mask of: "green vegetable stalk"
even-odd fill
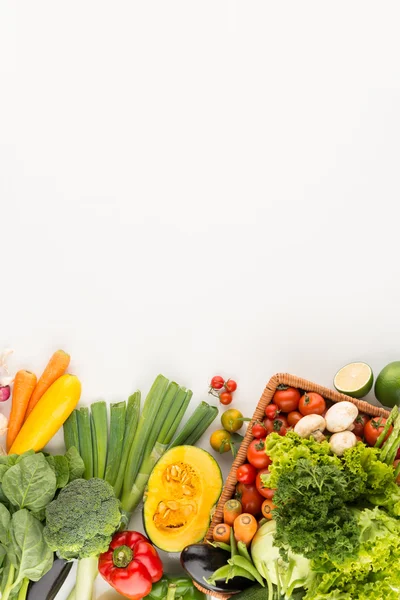
[[[79,452],[79,438],[77,418],[77,412],[78,411],[74,410],[65,422],[63,427],[64,439],[66,450],[68,450],[72,447],[75,447]]]
[[[92,439],[93,447],[93,473],[94,477],[103,478],[105,473],[107,453],[108,433],[107,406],[105,401],[99,401],[91,404],[91,414]]]
[[[107,458],[107,464],[105,474],[105,480],[113,486],[114,486],[118,474],[118,470],[120,466],[123,448],[125,427],[126,411],[126,402],[119,402],[117,403],[112,403],[110,407],[110,429],[109,444]]]
[[[114,483],[114,492],[119,499],[121,493],[129,454],[134,440],[138,425],[140,414],[140,409],[141,395],[140,391],[137,391],[129,397],[126,410],[125,422],[124,437],[121,459],[116,479]]]
[[[80,453],[85,465],[84,479],[90,479],[93,475],[93,455],[92,436],[89,407],[83,407],[76,411],[77,420],[79,437],[79,443]]]

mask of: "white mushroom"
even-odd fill
[[[311,435],[317,441],[322,441],[325,437],[322,432],[326,429],[326,422],[324,418],[320,415],[314,414],[310,414],[312,415],[307,415],[298,421],[294,428],[294,432],[298,434],[301,438],[309,438]]]
[[[347,449],[354,447],[357,443],[357,439],[354,433],[346,430],[341,432],[335,433],[331,436],[329,441],[332,452],[338,456],[342,456]]]
[[[333,433],[345,431],[350,427],[358,415],[358,408],[352,403],[348,401],[343,401],[335,404],[326,412],[325,418],[327,430]]]

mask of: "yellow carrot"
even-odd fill
[[[21,454],[31,449],[35,451],[41,451],[63,424],[79,402],[81,391],[81,385],[79,380],[75,375],[65,374],[57,379],[49,388],[26,420],[10,449],[9,454]]]
[[[50,359],[43,373],[39,379],[30,399],[26,412],[25,418],[27,418],[42,396],[57,379],[62,375],[63,375],[68,367],[70,360],[70,356],[62,350],[57,350]]]
[[[36,375],[26,370],[21,370],[16,373],[14,383],[12,397],[12,405],[9,420],[6,445],[8,451],[12,445],[20,430],[23,423],[29,401],[37,382]]]

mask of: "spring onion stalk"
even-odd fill
[[[92,437],[94,463],[93,468],[93,476],[104,479],[107,455],[108,431],[108,427],[107,406],[105,401],[99,401],[91,404],[91,415]]]
[[[79,451],[79,439],[77,419],[77,412],[78,411],[74,410],[65,422],[63,427],[64,439],[65,446],[67,451],[73,446]]]
[[[110,404],[110,432],[106,466],[104,479],[113,486],[115,483],[120,465],[124,439],[126,411],[126,401],[115,403]]]
[[[374,447],[379,448],[381,447],[386,437],[390,427],[393,423],[397,417],[399,413],[398,408],[396,405],[392,410],[385,424],[384,428],[381,433],[377,439]]]
[[[184,388],[178,388],[177,384],[170,384],[163,402],[165,409],[161,411],[160,417],[163,423],[156,441],[153,446],[149,445],[135,482],[128,500],[123,498],[122,503],[122,509],[132,513],[142,500],[149,477],[155,465],[168,448],[169,443],[176,431],[186,410],[192,396],[192,391]],[[168,392],[171,388],[171,399],[168,399]],[[176,386],[176,393],[173,395],[174,390],[170,386]]]
[[[381,451],[380,456],[380,460],[388,464],[392,464],[395,459],[398,449],[400,445],[400,414],[394,422],[393,430],[388,438],[385,443]]]
[[[127,463],[129,454],[136,432],[140,414],[140,410],[141,394],[138,390],[128,398],[126,410],[124,437],[120,464],[118,467],[118,473],[114,484],[114,490],[115,494],[119,499],[121,492]]]
[[[149,392],[146,398],[135,436],[129,452],[124,478],[123,487],[123,495],[129,505],[129,496],[137,476],[143,456],[144,450],[147,446],[148,441],[150,434],[160,410],[165,393],[169,382],[164,376],[158,375]]]
[[[188,445],[194,445],[216,417],[218,413],[218,409],[209,405],[209,404],[203,401],[197,407],[181,431],[169,446],[169,449],[185,444]]]
[[[217,407],[209,406],[207,413],[203,420],[201,420],[192,432],[185,441],[185,445],[195,445],[204,433],[212,423],[218,415],[218,411]]]
[[[85,466],[84,478],[89,479],[93,477],[93,454],[92,439],[90,418],[89,407],[83,407],[76,411],[77,413],[77,418],[79,438],[79,442],[80,454]]]

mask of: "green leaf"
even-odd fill
[[[7,544],[8,535],[8,531],[11,518],[10,512],[8,510],[3,504],[0,504],[0,544]]]
[[[3,563],[5,558],[7,555],[7,551],[5,547],[1,544],[0,545],[0,567],[1,567]]]
[[[243,440],[244,438],[245,437],[237,433],[232,433],[231,436],[231,442],[233,442],[235,444],[240,444]]]
[[[35,451],[33,450],[29,450],[20,455],[17,455],[17,457],[14,464],[18,464],[20,462],[26,458],[24,457],[35,455]]]
[[[56,480],[57,490],[66,486],[69,480],[69,467],[67,458],[63,455],[57,455],[55,456],[47,456],[46,460],[54,472],[56,476]]]
[[[3,478],[2,485],[4,494],[12,504],[20,508],[27,508],[33,511],[38,511],[46,506],[53,498],[57,488],[56,483],[56,476],[52,469],[42,454],[28,455],[22,460],[9,469]]]
[[[8,465],[4,464],[0,464],[0,483],[2,480],[4,475],[8,470],[10,467]]]
[[[73,446],[68,449],[65,455],[65,457],[67,460],[69,472],[69,481],[73,481],[73,480],[82,478],[85,470],[84,462],[79,453],[77,449]]]

